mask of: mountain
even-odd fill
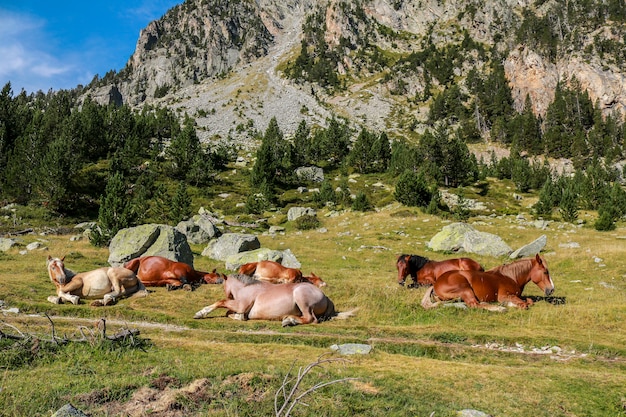
[[[423,131],[432,121],[432,106],[444,92],[459,90],[455,99],[467,108],[484,135],[488,136],[491,123],[481,124],[491,102],[479,107],[476,97],[476,80],[482,80],[487,88],[489,79],[502,68],[514,109],[521,112],[529,102],[534,114],[544,118],[559,86],[573,86],[585,92],[602,114],[626,114],[626,7],[623,0],[546,1],[516,0],[426,0],[414,1],[392,0],[326,1],[302,0],[259,0],[253,1],[187,0],[142,30],[134,53],[122,71],[92,83],[86,91],[99,103],[125,103],[134,107],[150,104],[164,105],[196,118],[201,140],[246,138],[266,128],[271,117],[276,117],[283,132],[291,134],[303,118],[311,125],[323,125],[330,116],[346,117],[355,124],[411,138]]]

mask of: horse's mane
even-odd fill
[[[429,259],[425,257],[417,255],[410,255],[409,261],[409,265],[412,267],[414,271],[417,271],[421,269],[428,261],[429,263]]]
[[[532,259],[521,259],[510,263],[497,266],[489,270],[488,272],[496,272],[506,276],[513,278],[528,272],[532,267]]]
[[[259,280],[250,276],[242,274],[233,274],[228,276],[230,277],[228,278],[234,278],[236,279],[245,285],[252,285],[257,284],[263,282]]]

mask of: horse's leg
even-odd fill
[[[70,282],[64,285],[57,288],[57,294],[62,300],[70,302],[75,305],[79,304],[80,297],[76,295],[70,294],[74,291],[79,291],[83,287],[83,283],[82,279],[74,277]]]
[[[534,302],[530,298],[525,301],[516,295],[512,294],[508,294],[506,295],[498,297],[498,302],[505,304],[509,306],[515,307],[523,309],[527,309]]]
[[[226,308],[230,312],[240,314],[244,314],[249,311],[250,307],[250,303],[244,303],[238,300],[230,299],[223,299],[209,306],[205,307],[199,311],[194,315],[194,319],[198,319],[205,318],[213,311],[219,308]]]
[[[442,300],[452,300],[460,298],[468,307],[476,308],[477,307],[482,307],[468,280],[461,275],[456,275],[454,276],[445,276],[443,280],[436,281],[434,285],[434,293]]]

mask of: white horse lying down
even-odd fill
[[[224,308],[228,310],[227,315],[234,319],[249,320],[282,320],[282,326],[291,326],[302,324],[316,323],[333,318],[346,318],[352,316],[353,312],[337,312],[333,303],[319,288],[308,282],[275,284],[258,280],[248,276],[235,274],[227,276],[224,280],[224,287],[226,298],[202,309],[195,314],[194,318],[199,319],[206,318],[213,311],[218,308]]]
[[[145,297],[148,293],[143,285],[134,272],[122,267],[104,267],[81,273],[76,273],[64,267],[64,258],[53,258],[48,255],[47,264],[48,275],[56,288],[57,296],[49,296],[47,300],[58,305],[66,301],[77,305],[81,298],[96,300],[90,305],[97,306],[103,306],[115,303],[118,298],[133,295]]]

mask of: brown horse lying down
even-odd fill
[[[218,273],[214,270],[211,273],[194,270],[189,264],[173,261],[164,257],[158,256],[146,256],[133,259],[125,263],[124,267],[134,272],[145,286],[165,286],[169,289],[181,288],[190,289],[195,285],[199,285],[203,283],[212,284],[219,284],[223,282],[225,275]]]
[[[57,291],[57,296],[48,296],[48,301],[57,304],[67,301],[78,305],[80,298],[93,299],[92,306],[103,306],[115,303],[118,298],[133,295],[144,296],[148,294],[143,285],[133,271],[120,267],[104,267],[81,273],[75,273],[64,266],[64,258],[54,258],[47,256],[47,268],[49,276]]]
[[[401,286],[405,284],[405,279],[409,274],[413,280],[411,286],[424,285],[432,285],[441,274],[453,270],[469,270],[484,271],[484,268],[477,262],[470,258],[458,258],[441,261],[433,261],[418,255],[411,255],[403,254],[398,257],[396,263],[396,267],[398,271],[398,282]]]
[[[427,290],[422,300],[422,305],[425,309],[437,306],[441,301],[452,300],[460,298],[468,307],[476,307],[501,311],[506,308],[502,306],[494,306],[485,303],[495,302],[524,309],[533,303],[531,299],[522,300],[521,295],[526,284],[532,280],[548,297],[554,290],[554,285],[549,273],[546,261],[538,254],[533,258],[527,258],[503,265],[484,272],[478,271],[450,271],[440,276],[432,287]],[[433,292],[440,301],[433,303],[431,297]]]
[[[304,277],[300,269],[286,267],[277,262],[268,260],[263,261],[248,263],[241,266],[238,271],[239,274],[251,276],[259,280],[266,281],[273,283],[304,282],[309,282],[319,287],[326,286],[326,283],[319,277],[313,273],[309,277]]]
[[[228,275],[224,282],[224,287],[226,298],[202,309],[194,315],[195,319],[206,318],[213,311],[218,308],[224,308],[228,310],[227,315],[235,319],[244,320],[282,320],[282,326],[291,326],[301,324],[317,323],[334,317],[345,318],[352,316],[353,312],[338,313],[332,301],[318,288],[307,283],[294,283],[274,284],[264,281],[260,281],[246,275]]]

